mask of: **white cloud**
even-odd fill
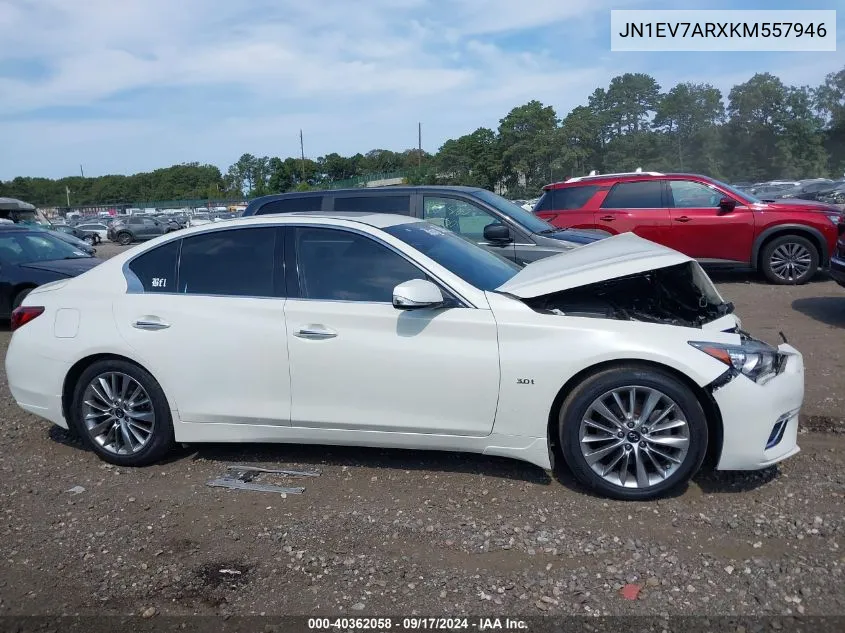
[[[0,179],[22,174],[57,176],[74,172],[81,161],[89,174],[137,171],[189,160],[214,162],[224,168],[244,152],[285,156],[298,154],[298,129],[305,129],[307,154],[314,157],[333,151],[352,153],[378,147],[400,150],[416,144],[416,122],[423,121],[424,148],[434,152],[444,140],[484,126],[493,127],[513,107],[535,98],[554,106],[560,115],[584,102],[595,87],[607,85],[612,76],[626,71],[650,72],[648,58],[612,54],[585,36],[606,23],[610,5],[617,8],[640,0],[487,0],[323,0],[314,3],[295,0],[0,0],[0,66],[30,57],[48,70],[29,79],[0,77]],[[653,72],[665,87],[688,78],[724,86],[717,75],[751,77],[736,67],[719,73],[703,65],[689,69]],[[790,68],[774,61],[769,70],[786,78]],[[810,67],[795,71],[795,77],[813,76]],[[579,41],[574,47],[564,33]]]

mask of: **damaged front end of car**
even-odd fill
[[[529,298],[523,298],[523,302],[538,312],[569,316],[648,322],[679,326],[700,328],[707,324],[733,313],[735,306],[722,298],[700,266],[694,260],[655,270],[648,270],[625,276]]]

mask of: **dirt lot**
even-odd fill
[[[584,493],[564,471],[551,480],[536,467],[513,461],[471,455],[299,446],[212,446],[181,449],[166,464],[137,470],[106,466],[62,432],[17,409],[3,380],[0,389],[0,509],[0,615],[47,614],[398,614],[456,615],[485,614],[845,614],[845,550],[845,419],[845,290],[824,279],[795,289],[767,286],[748,274],[713,274],[725,296],[734,301],[747,329],[774,343],[780,331],[807,356],[806,426],[799,440],[804,451],[780,467],[757,473],[702,474],[679,496],[653,503],[607,502]],[[322,476],[305,481],[306,494],[281,496],[210,488],[204,483],[235,463],[318,469]],[[628,582],[641,588],[636,600],[624,600],[619,589]],[[7,329],[0,334],[3,351],[10,337]],[[104,256],[117,250],[108,244],[99,250]]]

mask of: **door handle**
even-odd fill
[[[602,221],[611,222],[615,220],[615,216],[605,215],[607,216],[605,216],[598,218]]]
[[[333,338],[337,336],[337,332],[321,326],[307,326],[295,331],[294,336],[305,339],[314,340],[324,340]]]
[[[135,328],[144,330],[155,331],[165,329],[170,327],[170,324],[161,321],[145,320],[138,320],[131,324]]]
[[[692,219],[691,218],[687,216],[682,216],[675,218],[675,221],[684,223],[688,222]]]

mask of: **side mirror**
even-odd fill
[[[439,287],[430,281],[419,279],[412,279],[396,286],[393,291],[393,296],[392,303],[395,308],[405,310],[428,308],[435,308],[441,306],[444,302],[444,297]]]
[[[737,204],[735,200],[731,198],[727,197],[722,197],[719,203],[719,207],[721,211],[728,212],[732,212],[736,208]]]
[[[489,242],[496,242],[511,241],[511,236],[510,231],[507,226],[499,223],[493,223],[484,227],[483,234],[484,239]]]

